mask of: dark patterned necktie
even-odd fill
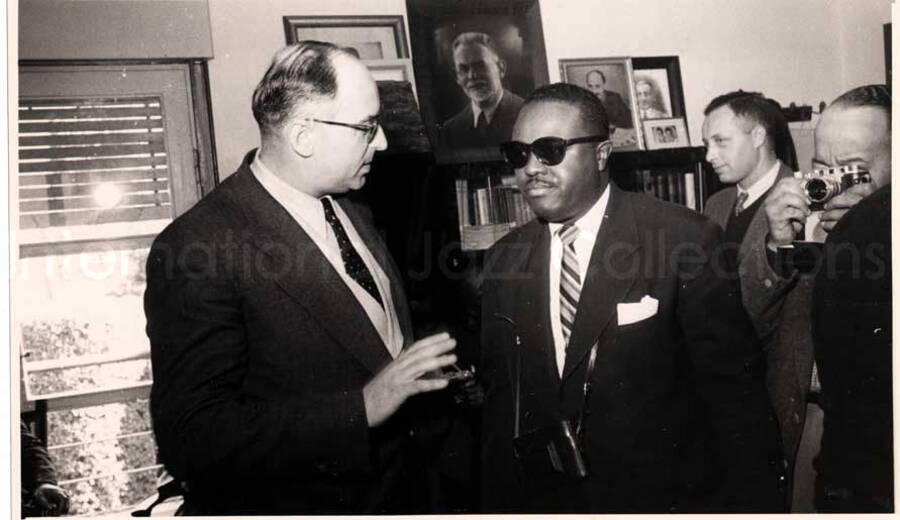
[[[747,192],[740,192],[737,198],[734,208],[734,216],[738,216],[745,208],[745,204],[749,196]]]
[[[384,308],[383,302],[371,273],[350,241],[340,221],[335,213],[329,198],[322,198],[321,202],[323,206],[326,220],[330,225],[336,237],[340,250],[346,273],[363,288]]]

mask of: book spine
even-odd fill
[[[695,185],[695,178],[694,173],[690,172],[683,173],[685,188],[685,205],[692,209],[697,210],[696,192]]]
[[[669,201],[675,203],[679,203],[680,195],[678,188],[677,173],[673,172],[667,172],[666,177],[667,177]]]

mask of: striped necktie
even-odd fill
[[[371,273],[349,239],[328,198],[321,198],[326,220],[332,228],[339,246],[346,273],[373,297],[383,309],[384,305]]]
[[[741,191],[738,195],[734,208],[734,216],[738,216],[745,208],[745,204],[748,199],[749,195],[746,191]]]
[[[568,343],[575,317],[581,289],[580,271],[577,257],[574,247],[574,242],[578,235],[579,231],[577,227],[570,225],[565,225],[558,232],[563,245],[563,249],[560,276],[560,318],[563,337],[566,344]]]

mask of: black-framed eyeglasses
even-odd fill
[[[313,121],[325,124],[350,128],[359,131],[364,132],[368,143],[372,142],[377,134],[380,125],[378,122],[367,124],[357,124],[311,118],[309,119]]]
[[[598,135],[588,136],[570,139],[565,139],[557,137],[542,137],[529,144],[516,141],[505,142],[500,145],[500,149],[506,161],[514,168],[521,168],[525,166],[531,153],[543,164],[550,166],[557,165],[563,161],[568,147],[578,143],[599,142],[606,141],[609,137]]]

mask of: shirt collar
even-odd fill
[[[586,238],[594,242],[602,224],[610,196],[610,189],[608,184],[602,194],[590,209],[575,222],[572,224],[579,229],[578,238]],[[563,226],[563,223],[553,222],[548,223],[550,233],[555,236]]]
[[[324,237],[327,233],[327,223],[324,217],[324,210],[319,199],[297,189],[290,185],[275,174],[261,161],[258,152],[250,166],[252,172],[257,179],[276,201],[291,213],[301,215],[308,223],[313,223],[316,230]]]
[[[497,102],[491,107],[483,110],[474,102],[471,103],[473,114],[473,127],[477,127],[479,115],[484,111],[485,119],[489,125],[493,118],[493,117],[497,110],[502,99],[504,90],[501,89]]]
[[[752,204],[766,193],[775,183],[782,164],[780,160],[776,160],[775,163],[765,175],[758,180],[746,190],[737,185],[738,194],[747,193],[747,199],[743,206],[746,207]]]

